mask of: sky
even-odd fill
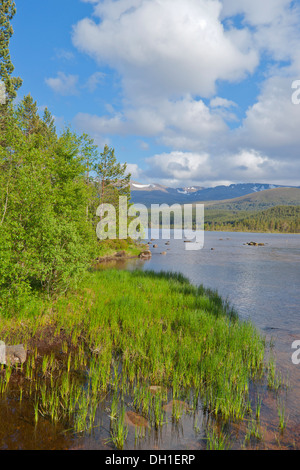
[[[12,22],[14,30],[10,48],[16,75],[24,79],[17,100],[30,93],[37,103],[41,114],[46,105],[54,116],[58,132],[67,126],[79,134],[88,133],[102,151],[105,144],[114,149],[118,160],[126,164],[133,180],[143,183],[158,183],[175,187],[199,186],[206,187],[236,183],[263,183],[300,186],[300,79],[300,0],[50,0],[16,0],[17,13]]]

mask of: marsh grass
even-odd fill
[[[162,407],[171,399],[175,401],[171,418],[178,423],[186,410],[176,404],[176,400],[186,400],[188,410],[196,410],[200,402],[203,413],[207,413],[225,422],[241,420],[252,412],[249,391],[252,382],[266,376],[270,387],[279,388],[279,381],[277,377],[274,362],[265,363],[265,340],[251,323],[240,321],[230,306],[220,298],[216,292],[192,285],[181,274],[110,270],[89,273],[89,278],[77,290],[57,299],[54,304],[45,303],[39,316],[21,315],[13,321],[5,320],[0,326],[0,337],[4,340],[28,344],[36,337],[42,338],[46,328],[52,327],[54,337],[58,337],[63,331],[63,338],[58,356],[53,353],[46,354],[41,358],[36,350],[32,351],[22,371],[28,388],[22,388],[22,397],[32,401],[35,421],[41,416],[55,424],[62,421],[66,427],[77,433],[90,432],[95,424],[96,411],[99,404],[110,396],[111,441],[118,448],[124,448],[128,430],[124,422],[125,407],[129,406],[149,420],[150,426],[159,429],[168,421]],[[208,445],[221,448],[228,444],[222,432],[217,435],[213,429],[208,434]],[[7,391],[13,367],[6,367],[0,374],[0,393]],[[161,392],[153,395],[150,391],[151,384],[161,387]],[[256,405],[256,415],[260,413],[260,401]]]
[[[277,408],[279,420],[279,428],[281,432],[282,433],[283,433],[287,425],[288,419],[286,415],[286,412],[284,400],[281,398],[279,398],[277,404]]]
[[[245,437],[245,443],[248,444],[254,441],[258,441],[262,440],[263,437],[260,426],[257,420],[253,418],[252,417],[249,421]]]
[[[206,438],[207,444],[206,446],[207,450],[217,450],[221,451],[228,450],[231,448],[230,440],[230,436],[226,434],[226,433],[223,428],[219,431],[216,425],[209,425],[206,430]]]

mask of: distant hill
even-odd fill
[[[260,192],[250,194],[237,198],[229,199],[221,201],[197,201],[200,202],[204,202],[207,209],[233,211],[245,211],[254,210],[252,211],[262,210],[280,205],[296,206],[300,204],[300,188],[295,188],[277,187],[279,188],[265,190]]]
[[[258,196],[258,202],[263,202],[259,196],[261,192],[265,193],[269,191],[280,189],[287,190],[296,190],[295,195],[291,196],[287,193],[282,193],[281,199],[275,204],[294,204],[297,199],[296,205],[300,203],[300,199],[299,194],[300,188],[286,188],[282,186],[267,184],[253,183],[237,184],[233,184],[229,186],[219,186],[212,188],[203,188],[199,186],[176,188],[172,188],[157,184],[144,184],[133,182],[131,184],[131,197],[133,203],[140,203],[149,207],[152,204],[163,204],[161,203],[172,204],[176,203],[183,204],[198,202],[206,202],[210,203],[214,201],[219,201],[223,203],[245,196],[254,196],[253,200],[246,201],[249,206],[256,201],[255,197]]]

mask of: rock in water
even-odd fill
[[[132,411],[127,411],[125,414],[125,422],[130,425],[135,426],[144,427],[148,427],[148,421],[142,416]]]
[[[139,258],[142,259],[150,259],[152,255],[151,251],[150,250],[146,250],[144,251],[139,254]]]

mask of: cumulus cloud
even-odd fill
[[[146,172],[148,176],[157,177],[159,174],[162,179],[178,181],[189,181],[201,175],[201,179],[211,175],[211,171],[208,154],[200,154],[185,152],[174,151],[169,153],[158,154],[147,159],[148,168]]]
[[[259,51],[266,51],[273,56],[275,60],[293,60],[298,47],[300,37],[299,24],[299,5],[291,0],[255,0],[223,0],[223,6],[221,14],[221,18],[227,18],[239,14],[243,15],[244,31],[247,30],[247,25],[252,26],[252,44],[255,49]]]
[[[114,2],[106,0],[98,3],[94,13],[102,19],[98,22],[87,17],[76,24],[73,33],[73,42],[76,47],[92,56],[101,64],[108,64],[117,70],[122,76],[122,82],[127,94],[133,99],[137,95],[147,97],[171,95],[180,96],[187,93],[209,96],[215,92],[215,84],[217,80],[238,80],[253,72],[258,63],[258,57],[255,50],[241,51],[226,33],[219,19],[222,6],[218,0],[172,0],[118,0]]]
[[[78,76],[70,74],[66,74],[62,72],[58,72],[57,77],[51,78],[46,78],[45,81],[48,86],[56,93],[60,94],[64,96],[76,95],[78,92],[77,88]]]
[[[144,174],[142,169],[139,168],[137,164],[133,164],[127,163],[127,169],[126,174],[131,174],[131,180],[139,180],[141,177],[142,179],[144,178]]]
[[[134,108],[127,108],[122,112],[117,112],[113,111],[113,114],[103,116],[91,115],[84,113],[78,113],[75,119],[77,127],[81,129],[86,129],[88,128],[94,132],[101,132],[105,135],[114,135],[112,134],[125,135],[132,134],[147,137],[154,137],[163,144],[175,148],[181,145],[185,142],[185,146],[198,147],[207,144],[212,136],[218,133],[224,133],[227,127],[222,118],[218,114],[212,113],[202,100],[196,100],[189,96],[176,101],[171,101],[167,99],[158,101],[154,100],[151,105],[144,105]]]
[[[146,161],[147,167],[143,172],[135,163],[132,168],[136,178],[149,178],[171,183],[197,182],[246,181],[266,182],[295,181],[292,174],[300,173],[299,153],[300,137],[300,107],[291,103],[291,82],[300,78],[300,32],[299,28],[300,16],[299,6],[290,0],[165,0],[81,0],[95,4],[93,18],[84,18],[74,26],[72,39],[75,46],[95,59],[98,67],[108,66],[117,72],[120,78],[123,102],[116,110],[107,104],[108,114],[102,116],[78,113],[75,120],[77,127],[100,136],[139,136],[140,140],[151,139],[168,147],[169,151],[158,153]],[[254,75],[259,65],[261,88],[254,102],[245,110],[243,119],[237,117],[241,112],[238,99],[230,99],[218,90],[219,83],[234,84]],[[52,82],[52,88],[63,89],[63,76]],[[101,76],[95,74],[90,84],[94,90],[100,82]],[[231,128],[230,123],[239,119],[241,124]]]
[[[147,168],[139,174],[149,181],[157,181],[158,179],[166,184],[172,184],[178,186],[184,186],[188,184],[199,184],[199,182],[205,183],[210,186],[214,186],[217,184],[225,184],[224,181],[228,184],[235,182],[278,182],[275,181],[279,171],[284,173],[287,177],[288,167],[285,163],[279,162],[270,158],[264,154],[252,149],[242,149],[234,154],[218,155],[203,153],[182,152],[176,151],[154,155],[146,160]]]
[[[300,107],[292,103],[292,78],[276,76],[268,79],[264,84],[260,95],[257,101],[247,111],[246,116],[241,127],[236,134],[238,141],[255,147],[274,156],[274,158],[283,159],[290,161],[299,158],[300,136]]]

